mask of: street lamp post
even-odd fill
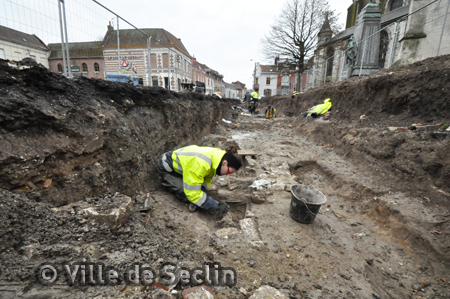
[[[253,84],[252,89],[255,90],[256,90],[256,66],[257,62],[255,60],[254,65],[253,78]],[[250,61],[254,61],[253,59],[250,59]]]

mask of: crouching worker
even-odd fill
[[[168,191],[174,193],[183,203],[189,203],[189,209],[192,213],[199,208],[217,216],[217,218],[221,218],[229,211],[229,206],[223,201],[218,202],[206,193],[211,184],[212,178],[217,175],[228,175],[236,172],[242,165],[243,158],[237,154],[237,148],[233,145],[229,146],[224,150],[218,148],[206,147],[200,147],[195,145],[191,145],[183,148],[167,152],[163,156],[158,162],[157,168],[161,176],[162,185],[166,187]]]
[[[332,101],[331,103],[330,98],[328,98],[323,102],[325,103],[321,104],[315,106],[311,108],[309,112],[307,112],[305,116],[308,118],[316,118],[326,113],[330,110],[332,106]]]
[[[270,119],[271,118],[275,117],[275,114],[276,110],[273,106],[269,105],[268,105],[265,112],[266,117]]]
[[[256,108],[256,104],[253,100],[250,102],[249,111],[251,114],[251,115],[255,114]]]

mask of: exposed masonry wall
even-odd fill
[[[408,24],[406,30],[406,34],[416,35],[422,33],[426,35],[426,37],[403,40],[401,46],[402,52],[402,56],[400,59],[403,64],[411,63],[415,61],[422,60],[426,58],[436,56],[439,42],[441,35],[445,12],[448,1],[439,1],[435,3],[409,17]],[[447,15],[447,20],[445,25],[439,52],[441,55],[450,53],[450,24],[450,19]],[[410,13],[433,1],[429,0],[430,1],[412,1],[410,8]]]

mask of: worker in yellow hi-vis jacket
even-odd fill
[[[266,109],[265,113],[266,117],[270,119],[271,118],[275,117],[275,114],[276,110],[273,106],[269,105],[268,106]]]
[[[213,177],[217,175],[228,175],[236,172],[242,165],[243,158],[237,154],[237,147],[234,145],[229,146],[224,150],[218,148],[206,147],[200,147],[195,145],[191,145],[183,148],[167,152],[162,157],[158,162],[157,169],[161,176],[162,185],[167,187],[168,191],[173,193],[182,201],[186,203],[190,203],[189,210],[194,211],[198,208],[202,209],[217,215],[221,218],[228,211],[229,207],[226,203],[222,201],[218,202],[206,193],[211,183]]]
[[[320,104],[313,107],[311,109],[306,115],[307,118],[315,118],[326,113],[330,110],[332,106],[332,101],[331,103],[330,98],[327,98],[324,102],[323,104]]]

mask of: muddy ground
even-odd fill
[[[449,77],[448,56],[379,74],[321,87],[293,99],[289,97],[271,97],[260,104],[260,113],[269,101],[278,109],[278,117],[270,120],[257,116],[241,115],[233,119],[235,101],[168,92],[157,88],[135,88],[127,85],[88,79],[71,81],[38,67],[19,71],[3,65],[0,71],[0,166],[0,270],[0,295],[5,298],[117,298],[181,298],[181,291],[190,287],[179,284],[168,287],[170,294],[150,287],[123,282],[108,286],[69,285],[63,277],[48,287],[37,280],[35,271],[40,264],[50,262],[61,272],[63,263],[85,262],[102,263],[123,272],[136,263],[155,269],[166,263],[193,269],[208,263],[234,268],[237,276],[237,285],[212,287],[216,298],[248,298],[259,286],[268,285],[280,290],[287,298],[450,298],[450,263],[449,138],[443,125],[450,122]],[[234,175],[215,178],[210,193],[215,198],[230,201],[231,212],[220,221],[203,212],[190,213],[187,207],[160,187],[153,168],[164,151],[192,143],[208,146],[224,147],[229,143],[235,143],[242,149],[256,151],[255,159],[247,157],[247,166]],[[322,192],[328,198],[311,225],[293,221],[289,214],[292,195],[288,188],[297,184],[309,185]],[[92,220],[85,212],[84,208],[103,205],[103,211],[109,211],[114,197],[121,204],[129,198],[133,203],[129,218],[118,227]],[[329,117],[305,123],[302,113],[324,97],[331,97],[334,105]],[[416,130],[389,130],[388,127],[408,127],[418,123],[435,127],[416,126]],[[269,181],[268,185],[251,188],[252,183],[263,179]]]

